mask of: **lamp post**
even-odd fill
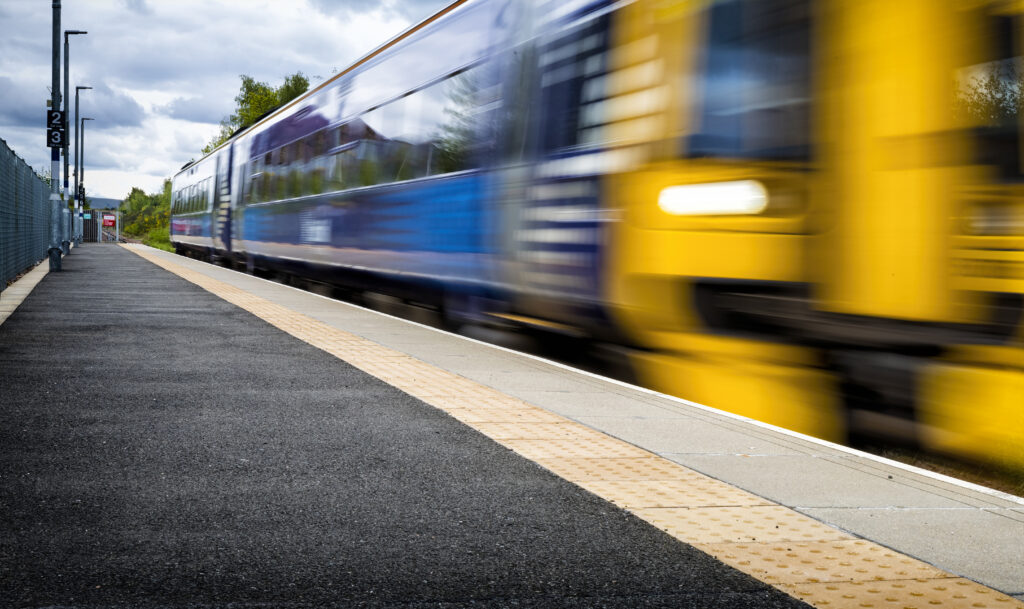
[[[81,134],[80,141],[80,160],[78,161],[79,169],[79,174],[78,183],[80,186],[82,192],[84,192],[84,154],[85,146],[84,141],[85,135],[84,126],[86,121],[95,119],[89,117],[81,117],[79,124],[79,130]],[[102,235],[101,228],[98,223],[97,228],[97,241],[101,242],[101,237]],[[84,197],[79,193],[82,199],[82,203],[84,207]]]
[[[68,117],[69,87],[69,36],[74,35],[87,34],[87,31],[75,30],[64,30],[64,68],[63,109],[66,122]],[[67,129],[65,125],[65,137],[63,151],[64,162],[63,167],[63,179],[65,207],[70,197],[68,165],[69,161],[69,155],[67,135]],[[74,225],[77,218],[77,208],[71,217],[71,222],[69,222],[68,233],[63,236],[62,247],[65,254],[70,253],[70,243],[74,229]],[[76,103],[77,101],[77,89],[76,91]]]
[[[51,205],[49,246],[48,251],[50,272],[61,272],[61,207],[62,201],[59,193],[60,167],[60,156],[58,147],[52,147],[51,152],[51,186],[50,201]],[[61,50],[59,45],[61,26],[61,0],[52,0],[52,68],[50,109],[56,111],[60,106],[61,99],[60,80],[60,66],[59,57]]]
[[[86,86],[76,86],[75,97],[75,165],[74,173],[75,175],[73,197],[75,203],[75,215],[77,220],[83,207],[83,202],[79,195],[79,177],[81,153],[79,147],[79,91],[85,89],[92,89],[92,87]],[[79,222],[79,229],[76,233],[76,245],[80,245],[82,237],[81,232],[81,227]]]

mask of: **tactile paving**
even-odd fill
[[[535,459],[535,461],[547,469],[573,482],[596,480],[669,480],[684,479],[689,471],[674,463],[651,455],[646,457],[634,458],[563,458]]]
[[[607,498],[619,506],[627,509],[648,508],[735,506],[774,505],[772,502],[695,472],[684,479],[670,480],[632,480],[628,481],[614,480],[601,480],[579,481],[579,485],[599,496]]]
[[[580,432],[579,427],[567,422],[545,423],[523,423],[519,422],[503,423],[485,423],[481,422],[473,426],[479,431],[496,440],[528,439],[539,440],[549,440],[575,438],[579,438],[584,435]]]
[[[438,407],[448,411],[455,410],[478,409],[492,409],[529,408],[535,409],[536,407],[496,392],[492,394],[488,394],[469,396],[437,396],[432,399],[432,403]],[[567,422],[564,418],[556,416],[557,422]]]
[[[677,508],[645,508],[632,510],[636,515],[677,538],[696,544],[770,542],[852,539],[850,535],[782,506],[750,506],[746,507]]]
[[[658,528],[816,607],[835,609],[860,608],[1024,608],[1024,603],[976,583],[953,576],[924,563],[847,534],[798,513],[708,477],[663,458],[475,382],[298,313],[139,248],[128,246],[134,253],[252,313],[284,331],[347,362],[446,412],[566,479],[627,509]]]
[[[814,606],[833,609],[1006,609],[1021,607],[1022,603],[1013,598],[971,581],[960,578],[908,580],[869,582],[780,585],[776,587]]]
[[[542,409],[532,408],[499,408],[487,409],[481,408],[479,409],[453,409],[447,411],[451,416],[462,422],[472,426],[481,423],[525,423],[529,422],[542,423],[557,423],[565,420]]]
[[[596,433],[597,437],[586,437],[578,439],[539,440],[535,439],[510,439],[502,442],[516,452],[531,460],[562,458],[646,458],[652,456],[649,452],[624,442],[616,440],[607,436],[600,437]]]
[[[895,552],[872,542],[860,539],[826,542],[804,542],[696,544],[701,550],[734,567],[771,584],[825,583],[839,582],[949,578],[948,574],[928,564]]]

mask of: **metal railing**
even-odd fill
[[[0,139],[0,292],[4,289],[9,281],[48,256],[50,225],[50,188],[23,159],[17,156],[4,140]]]

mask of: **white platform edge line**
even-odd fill
[[[416,322],[342,301],[231,269],[188,258],[184,259],[265,282],[342,305],[368,312],[469,342],[526,358],[584,376],[706,411],[768,430],[906,471],[925,477],[1018,504],[1024,505],[1024,498],[907,464],[783,428],[677,397],[582,370],[557,362],[472,338],[455,334]],[[171,256],[181,257],[170,252],[149,248]],[[139,244],[131,244],[136,246],[149,247]]]

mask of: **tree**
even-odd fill
[[[152,231],[160,232],[166,234],[169,223],[171,190],[171,183],[170,179],[165,179],[162,190],[156,193],[148,194],[138,187],[133,187],[121,205],[123,216],[124,234],[137,237],[151,236]]]
[[[277,102],[279,107],[284,105],[307,91],[309,87],[309,80],[300,72],[286,77],[284,83],[276,90]]]
[[[234,132],[250,126],[266,114],[282,106],[305,92],[309,86],[309,80],[300,72],[285,77],[283,84],[275,89],[265,82],[261,82],[248,75],[240,75],[241,83],[239,94],[235,97],[236,107],[234,113],[221,120],[219,133],[202,149],[203,155],[207,154],[229,139]]]
[[[52,182],[51,171],[50,167],[44,167],[35,170],[36,175],[50,188]]]

